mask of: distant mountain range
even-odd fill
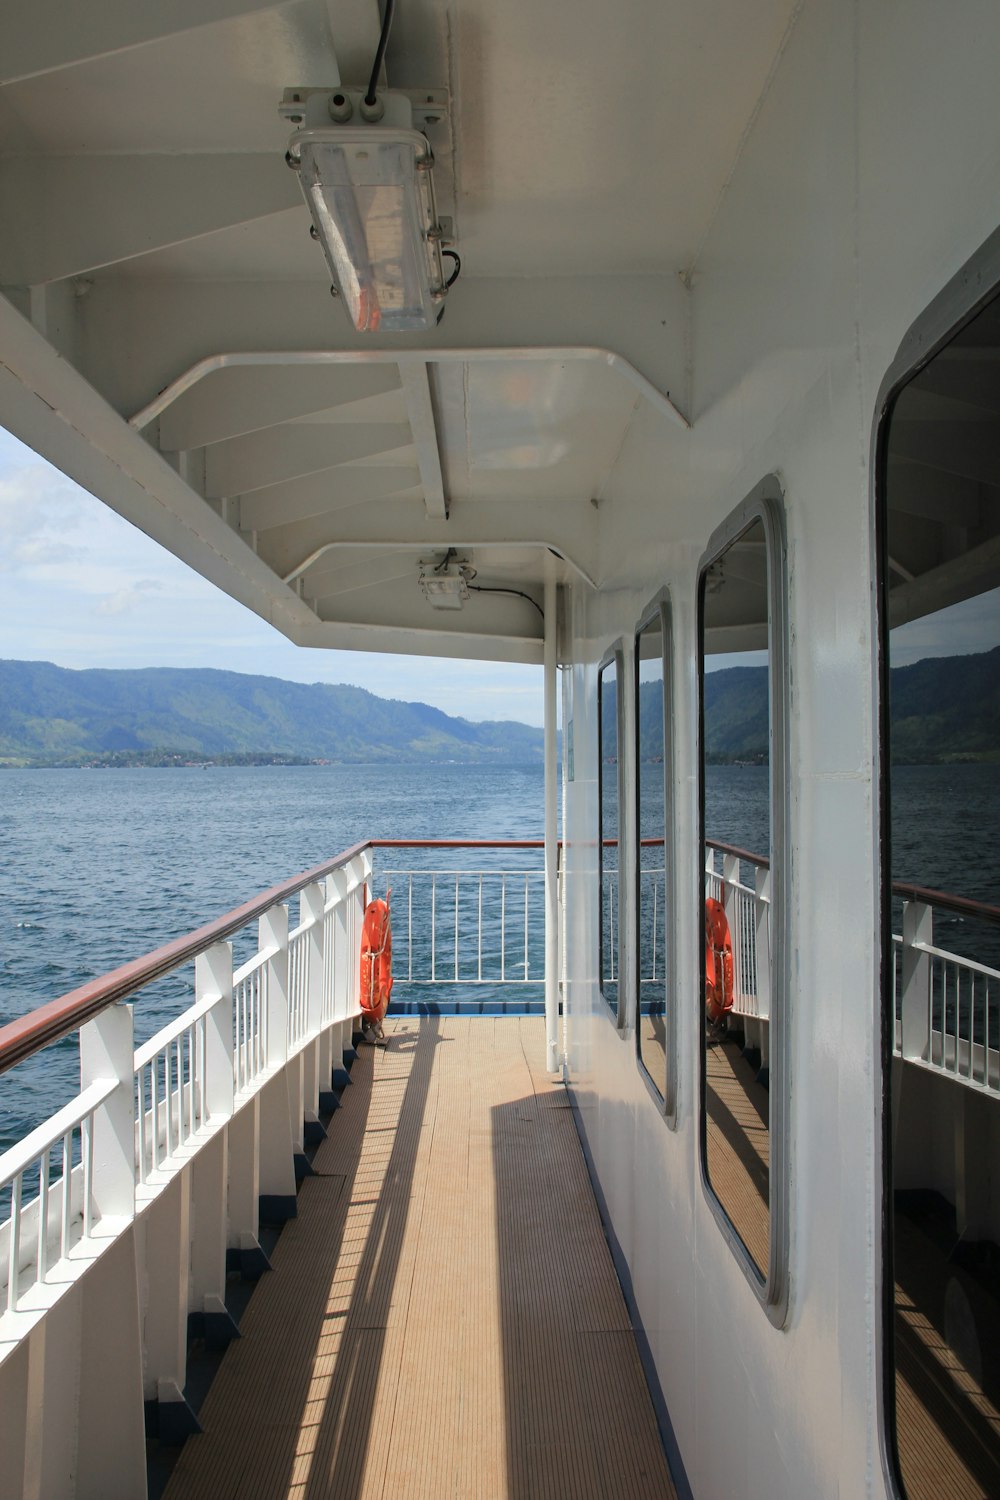
[[[0,661],[0,765],[165,764],[212,761],[232,763],[309,762],[450,762],[524,763],[543,758],[542,730],[512,720],[477,723],[448,715],[426,704],[382,699],[360,688],[345,685],[307,684],[212,669],[66,670],[45,662]]]
[[[233,763],[414,762],[525,763],[543,758],[542,730],[514,721],[470,722],[421,703],[383,699],[355,686],[301,683],[210,669],[68,670],[43,662],[0,661],[0,765],[170,765],[209,761]],[[1000,760],[1000,647],[986,653],[923,660],[890,673],[894,761],[916,763],[964,760]],[[764,667],[736,667],[708,673],[705,682],[706,750],[712,763],[767,760],[767,673]],[[659,683],[641,685],[643,733],[639,753],[645,761],[663,754]],[[614,710],[608,694],[604,715]]]
[[[1000,760],[1000,647],[985,653],[924,659],[910,666],[894,668],[890,675],[890,701],[894,763]],[[708,673],[705,679],[705,736],[709,762],[766,761],[768,744],[767,675],[766,667],[736,667]],[[663,755],[659,684],[642,684],[644,732],[639,752],[645,760]]]

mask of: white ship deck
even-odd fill
[[[674,1494],[630,1321],[604,1234],[566,1094],[544,1071],[544,1023],[540,1018],[396,1019],[387,1051],[362,1048],[332,1126],[298,1195],[298,1216],[284,1228],[272,1259],[274,1271],[262,1279],[199,1414],[205,1432],[186,1441],[166,1490],[168,1500],[238,1497],[515,1497],[662,1497]]]

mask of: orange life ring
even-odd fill
[[[376,899],[369,903],[366,909],[363,924],[360,960],[360,994],[359,1001],[365,1027],[378,1027],[387,1012],[393,983],[391,968],[391,932],[389,906],[389,892],[386,900]]]
[[[722,902],[707,896],[705,903],[705,974],[706,1008],[709,1021],[715,1025],[731,1010],[733,1003],[733,959],[730,929]]]

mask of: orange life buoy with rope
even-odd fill
[[[359,1000],[364,1028],[373,1030],[379,1038],[382,1033],[381,1024],[388,1008],[393,983],[391,968],[392,953],[389,902],[391,891],[387,891],[386,900],[376,899],[367,904],[363,923],[360,959],[360,993]]]
[[[707,896],[705,903],[705,974],[706,1008],[708,1020],[716,1026],[731,1009],[733,1004],[733,959],[730,929],[722,902]]]

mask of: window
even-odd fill
[[[700,576],[699,603],[702,845],[704,857],[702,987],[696,1000],[702,1013],[701,1141],[703,1167],[712,1203],[748,1275],[776,1322],[783,1317],[786,1224],[783,1163],[785,1083],[782,1061],[782,941],[784,738],[784,602],[781,515],[770,483],[748,501],[715,538]]]
[[[881,685],[883,1064],[886,1222],[884,1367],[887,1410],[899,1481],[908,1500],[1000,1494],[1000,748],[1000,303],[999,298],[982,307],[927,360],[935,331],[923,325],[922,365],[894,385],[879,434],[876,491],[880,579]]]
[[[599,794],[600,835],[599,842],[600,900],[600,989],[616,1020],[619,1014],[619,973],[620,969],[621,897],[619,874],[620,738],[619,691],[621,655],[617,652],[601,666],[598,680]]]
[[[672,935],[667,919],[671,887],[668,831],[671,783],[669,678],[667,668],[669,645],[669,617],[666,603],[658,603],[637,633],[635,648],[637,910],[636,915],[636,981],[637,1007],[636,1041],[640,1063],[670,1114],[673,1101],[673,1055],[671,1017],[670,960],[667,945]]]

